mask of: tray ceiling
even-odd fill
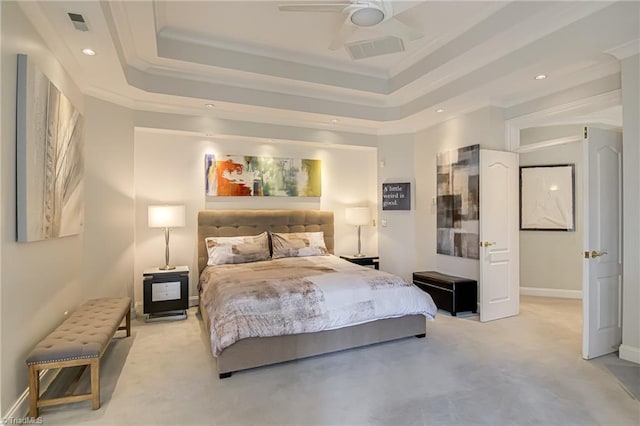
[[[135,108],[312,127],[331,127],[366,133],[388,133],[416,130],[464,112],[488,105],[511,107],[530,100],[619,73],[619,61],[608,52],[626,46],[638,50],[639,2],[576,2],[392,1],[394,19],[418,29],[424,36],[415,40],[402,39],[405,51],[354,61],[345,49],[329,50],[328,45],[345,18],[338,13],[281,12],[278,7],[286,2],[262,1],[58,1],[20,2],[23,10],[85,93]],[[374,27],[356,29],[346,42],[376,39],[385,35]],[[82,13],[90,29],[86,33],[75,30],[66,13]],[[89,58],[80,51],[89,46],[98,53]],[[544,73],[549,78],[536,81],[534,76]]]

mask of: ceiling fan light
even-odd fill
[[[368,27],[376,25],[383,21],[384,17],[383,11],[377,8],[373,7],[367,7],[360,9],[356,10],[350,17],[352,23],[357,26],[362,27]]]

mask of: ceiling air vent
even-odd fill
[[[394,53],[405,51],[403,41],[399,38],[391,36],[381,38],[350,43],[346,43],[345,46],[352,59],[356,60]]]
[[[84,18],[81,14],[72,13],[68,13],[68,15],[70,19],[76,30],[82,31],[84,32],[88,31],[88,27]]]

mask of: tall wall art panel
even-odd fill
[[[44,240],[82,233],[84,218],[84,171],[83,148],[83,117],[70,101],[29,59],[26,55],[18,55],[17,116],[17,160],[16,164],[17,176],[17,239],[21,242]]]
[[[437,155],[437,253],[441,254],[474,259],[479,259],[479,144],[454,150],[442,152]]]

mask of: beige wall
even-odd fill
[[[2,72],[1,76],[2,122],[2,145],[1,150],[2,196],[2,265],[0,286],[2,306],[0,322],[2,329],[2,385],[1,409],[5,412],[27,386],[27,369],[24,363],[25,356],[36,340],[48,333],[62,318],[65,311],[73,309],[87,293],[81,281],[83,241],[82,236],[74,236],[48,241],[17,244],[16,239],[15,199],[16,195],[15,141],[17,54],[24,53],[62,90],[79,109],[83,112],[83,98],[78,89],[51,55],[43,48],[43,44],[28,21],[24,17],[15,3],[2,2]]]
[[[134,133],[131,110],[90,97],[85,97],[86,120],[85,131],[85,225],[83,255],[83,275],[89,297],[122,296],[127,295],[132,297],[132,289],[134,257],[134,176],[133,167]]]
[[[415,228],[416,212],[415,208],[417,200],[420,196],[418,186],[416,182],[413,158],[415,154],[415,135],[395,135],[381,137],[378,150],[378,174],[377,197],[382,199],[382,182],[407,182],[411,183],[412,206],[410,211],[382,211],[382,206],[378,205],[379,225],[379,243],[380,269],[399,275],[407,279],[411,279],[411,275],[415,267],[416,254],[415,250],[416,238]],[[386,221],[385,227],[382,221]]]
[[[0,369],[2,389],[0,411],[5,414],[27,387],[27,369],[24,362],[26,356],[36,343],[63,320],[65,312],[72,311],[88,297],[126,294],[133,276],[133,261],[131,248],[133,244],[132,153],[133,129],[126,109],[84,97],[68,76],[61,65],[50,53],[15,3],[2,2],[2,116],[2,144],[0,153],[2,219],[1,226],[1,239],[0,300],[2,304],[0,322],[2,340]],[[47,241],[24,243],[16,243],[15,182],[15,104],[17,53],[24,53],[65,93],[83,114],[85,119],[85,227],[83,234]]]
[[[487,107],[447,121],[419,132],[414,135],[385,136],[380,138],[379,147],[379,161],[384,161],[385,167],[379,169],[378,179],[379,183],[386,181],[411,181],[413,188],[413,209],[409,212],[380,212],[380,219],[387,218],[388,227],[379,229],[381,265],[384,269],[410,279],[413,271],[428,270],[434,269],[454,275],[477,279],[479,272],[478,260],[436,254],[436,211],[433,200],[436,195],[436,155],[440,152],[477,144],[483,149],[504,150],[504,121],[502,108]]]
[[[3,241],[2,233],[4,217],[4,208],[0,208],[0,346],[2,346],[2,339],[3,335],[2,330],[2,274],[2,239]],[[4,130],[4,116],[2,115],[4,110],[4,97],[0,97],[0,140],[4,140],[5,135]],[[2,171],[3,167],[1,166],[3,158],[2,149],[3,151],[2,144],[0,144],[0,205],[3,206],[3,185],[4,179]],[[5,413],[2,394],[3,396],[3,388],[0,384],[0,416],[1,416]],[[2,359],[3,361],[2,351],[0,347],[0,383],[4,383],[3,376]],[[2,84],[3,62],[4,55],[0,50],[0,84]],[[2,27],[2,20],[4,8],[0,4],[0,30]],[[0,96],[4,94],[0,88]],[[0,41],[2,37],[0,33]]]
[[[335,212],[335,254],[353,254],[357,248],[357,235],[355,227],[345,224],[344,211],[346,207],[356,205],[368,205],[375,216],[376,208],[376,148],[300,142],[277,143],[248,137],[207,137],[181,133],[138,129],[135,138],[135,189],[136,199],[135,296],[138,307],[142,299],[141,279],[143,270],[161,265],[164,261],[164,235],[161,230],[147,228],[147,206],[151,204],[185,204],[187,214],[186,227],[172,230],[170,241],[171,264],[189,265],[191,271],[190,294],[197,299],[197,253],[196,228],[197,212],[205,208],[226,209],[320,209]],[[204,194],[204,154],[214,154],[219,158],[226,154],[306,158],[322,160],[322,196],[318,198],[278,197],[210,197],[206,200]],[[373,226],[363,226],[362,231],[363,253],[377,254],[377,231]]]
[[[433,200],[436,195],[436,157],[438,153],[476,144],[479,144],[481,149],[504,150],[504,121],[501,108],[487,107],[442,123],[420,132],[416,136],[416,147],[414,159],[417,185],[416,230],[416,270],[435,269],[442,272],[478,280],[479,270],[479,260],[436,254],[436,226],[437,216]]]
[[[623,197],[624,201],[623,212],[624,233],[623,248],[624,257],[623,276],[623,341],[620,350],[620,356],[625,359],[640,363],[640,119],[640,54],[622,60],[623,116]]]

